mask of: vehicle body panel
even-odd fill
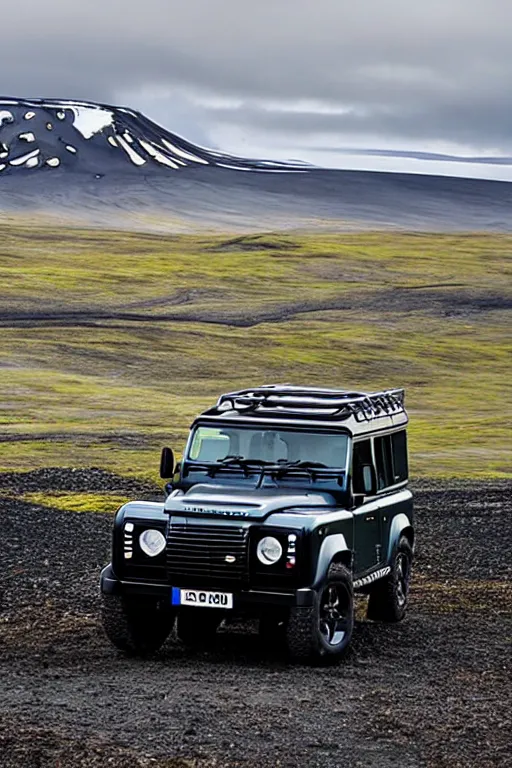
[[[302,417],[269,410],[263,415],[211,409],[194,421],[180,467],[171,484],[172,491],[164,502],[129,502],[117,512],[114,523],[112,563],[102,571],[101,590],[114,594],[152,594],[169,601],[172,587],[211,590],[221,587],[234,595],[234,608],[311,605],[316,591],[326,578],[331,562],[341,562],[352,571],[354,588],[365,590],[376,580],[388,574],[397,543],[404,532],[414,543],[412,497],[406,481],[366,495],[358,502],[352,465],[353,440],[372,440],[372,460],[374,464],[373,438],[404,430],[407,423],[406,410],[376,409],[372,417],[356,411],[340,423],[309,411]],[[199,425],[242,429],[246,426],[300,432],[338,433],[347,437],[347,453],[342,467],[301,469],[291,464],[256,467],[214,464],[189,459],[194,430]],[[166,549],[154,558],[145,557],[141,552],[137,537],[149,526],[157,529],[166,537]],[[270,566],[261,563],[257,555],[257,543],[267,535],[278,539],[283,552],[280,562]]]

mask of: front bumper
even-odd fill
[[[310,588],[302,588],[287,592],[276,592],[257,590],[247,590],[233,591],[233,606],[235,610],[257,605],[265,605],[305,607],[313,605],[315,591]],[[147,595],[167,600],[171,603],[172,586],[167,584],[139,581],[120,580],[115,575],[110,564],[102,570],[100,578],[100,589],[102,594],[109,595]],[[205,584],[203,589],[208,590],[213,588]]]

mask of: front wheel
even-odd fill
[[[370,592],[367,613],[369,619],[386,622],[398,622],[404,618],[407,608],[410,580],[412,568],[412,548],[408,539],[403,536],[399,541],[393,558],[390,575],[376,582]]]
[[[150,597],[130,597],[114,595],[102,595],[102,621],[104,630],[111,643],[120,650],[133,655],[147,655],[156,651],[161,647],[167,638],[174,624],[175,614],[165,603]]]
[[[344,654],[351,640],[354,622],[354,611],[352,577],[350,571],[343,565],[334,562],[330,567],[324,584],[316,594],[313,606],[306,608],[292,608],[286,629],[286,636],[288,648],[293,658],[300,661],[310,661],[318,663],[336,660]]]

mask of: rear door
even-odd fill
[[[381,436],[374,439],[374,447],[377,484],[379,495],[379,508],[380,528],[382,544],[382,554],[385,559],[388,548],[391,525],[395,515],[404,510],[403,505],[404,498],[409,499],[409,494],[405,498],[403,492],[408,474],[406,430],[401,430],[390,435]]]

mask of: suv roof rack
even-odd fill
[[[260,416],[280,418],[294,418],[341,421],[353,416],[359,421],[373,419],[405,412],[404,402],[405,396],[404,389],[392,389],[379,392],[367,393],[336,389],[322,389],[275,384],[256,387],[222,394],[214,407],[207,410],[201,415],[216,416],[221,415],[229,411],[236,411],[248,416]]]

